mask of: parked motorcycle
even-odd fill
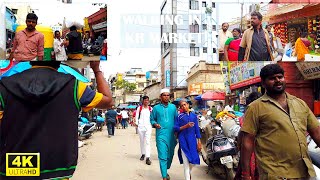
[[[210,120],[209,112],[206,117],[200,116],[199,120],[199,124],[201,131],[201,138],[202,146],[201,155],[203,160],[214,173],[222,177],[227,180],[233,180],[235,173],[234,168],[238,166],[238,152],[234,140],[225,136],[221,127],[221,125],[218,121],[214,120]]]
[[[96,122],[96,125],[97,131],[102,131],[103,126],[105,122],[105,119],[102,117],[98,115],[99,116],[95,116],[93,119],[94,122]]]
[[[95,41],[95,43],[89,47],[88,52],[89,54],[100,55],[101,52],[103,47],[102,44],[101,44],[97,41]]]
[[[96,127],[96,123],[92,122],[89,122],[85,117],[81,117],[79,118],[78,127],[79,137],[83,137],[87,139],[90,137],[91,137],[92,133],[95,131]]]

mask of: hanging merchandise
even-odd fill
[[[316,18],[316,27],[317,41],[317,45],[320,46],[320,18],[318,15]]]

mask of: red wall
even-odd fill
[[[313,81],[311,80],[304,80],[302,75],[299,71],[295,64],[296,63],[286,62],[278,62],[279,65],[284,69],[285,73],[286,87],[286,91],[291,94],[303,100],[308,104],[309,108],[313,111],[314,107],[314,90]]]

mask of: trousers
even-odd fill
[[[184,152],[183,151],[182,149],[181,152],[183,161],[184,171],[185,180],[190,180],[192,168],[194,167],[194,165],[189,163],[189,162]]]
[[[150,127],[138,127],[138,132],[140,140],[140,146],[141,154],[144,154],[148,159],[150,156],[150,144],[152,129],[151,124]]]

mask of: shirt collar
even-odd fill
[[[277,101],[266,94],[268,93],[265,93],[261,98],[262,101],[272,101],[270,102]],[[293,96],[287,92],[285,92],[286,96],[288,100],[293,100],[294,98],[294,96]]]
[[[34,30],[31,35],[32,36],[39,33],[35,28],[35,32]],[[26,28],[23,30],[22,30],[26,35],[27,33],[27,32]]]

